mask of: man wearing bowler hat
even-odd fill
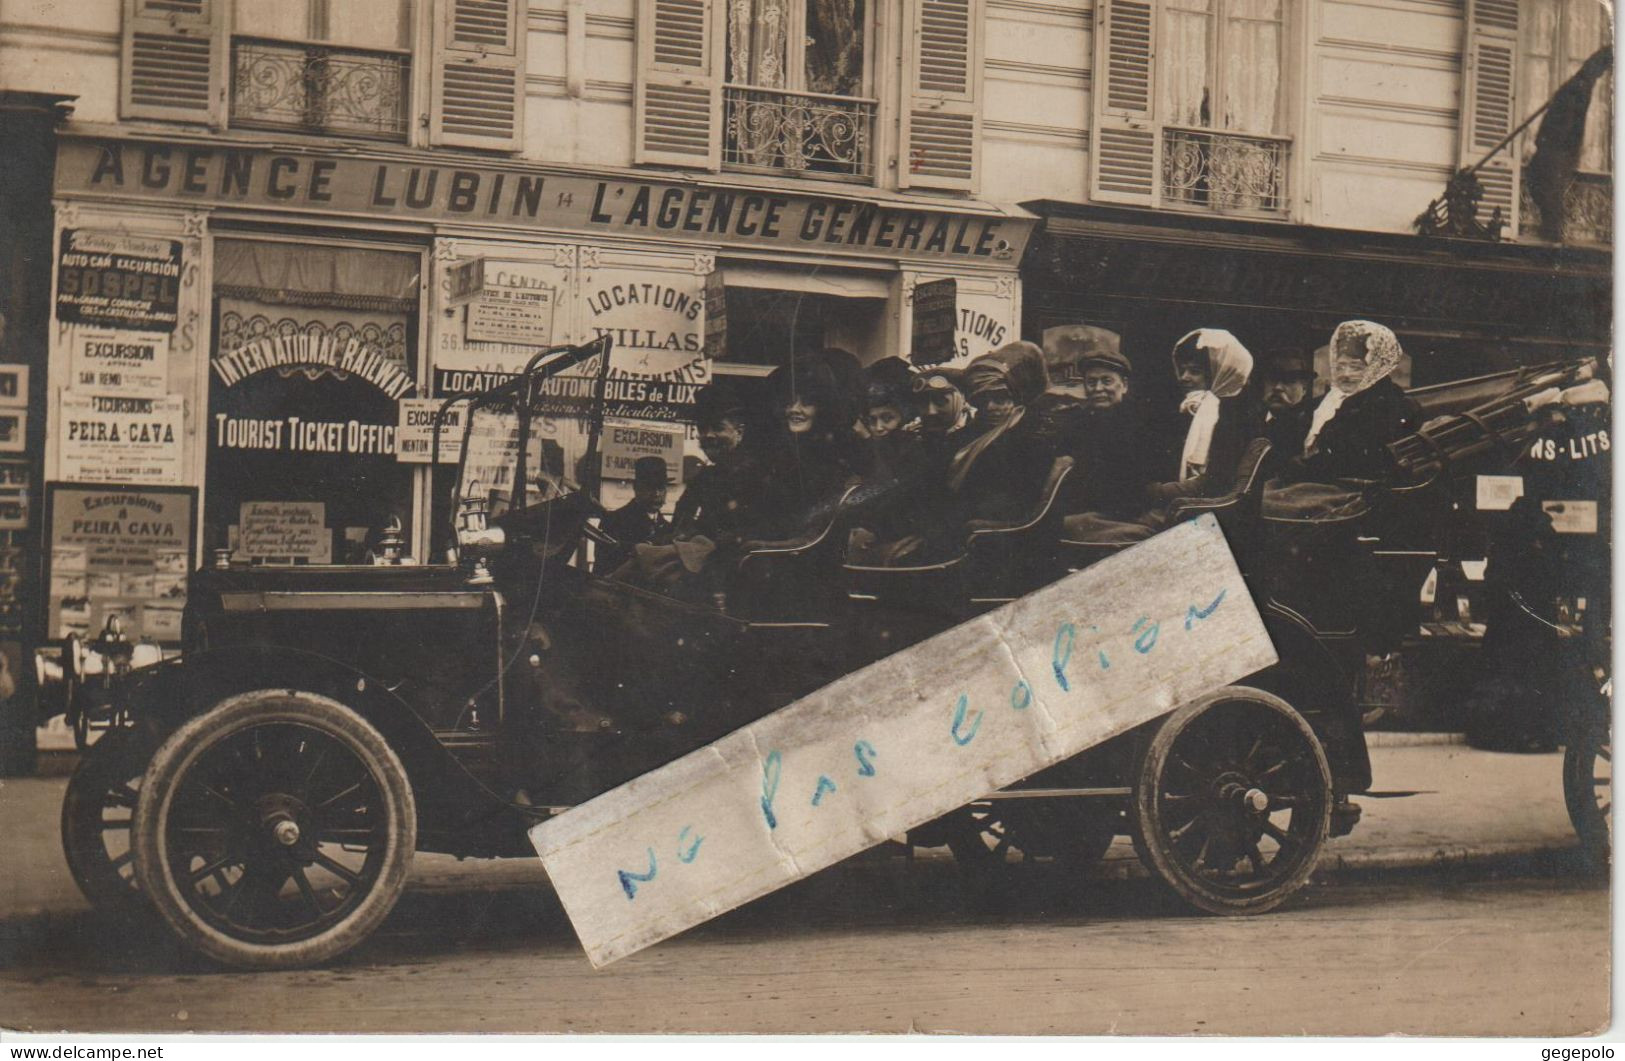
[[[667,494],[667,465],[662,457],[645,455],[634,462],[634,497],[627,504],[603,517],[599,528],[617,540],[616,547],[598,546],[594,569],[596,573],[607,576],[630,558],[636,545],[662,543],[670,539],[673,524],[661,513]]]
[[[1312,392],[1315,375],[1310,359],[1304,355],[1285,353],[1265,362],[1259,373],[1261,397],[1265,412],[1264,433],[1271,443],[1273,460],[1286,460],[1302,455],[1316,400]]]

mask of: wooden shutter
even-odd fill
[[[1519,24],[1519,0],[1467,0],[1462,92],[1460,149],[1459,166],[1474,166],[1514,128],[1518,120],[1516,95]],[[1521,162],[1515,142],[1504,147],[1476,175],[1486,190],[1479,209],[1479,220],[1485,223],[1498,205],[1507,224],[1504,234],[1514,237],[1518,230],[1518,211]]]
[[[1154,0],[1098,0],[1095,33],[1095,58],[1091,86],[1093,119],[1089,156],[1089,193],[1092,200],[1153,206],[1159,202],[1161,139],[1155,108],[1156,6]]]
[[[920,0],[908,5],[914,20],[906,37],[908,56],[900,140],[903,155],[899,167],[899,186],[972,191],[977,187],[981,124],[980,108],[982,0]]]
[[[228,50],[225,46],[224,9],[227,0],[125,0],[122,40],[122,70],[119,113],[124,117],[222,124]]]
[[[527,0],[441,0],[432,60],[430,127],[430,143],[440,145],[512,150],[522,147],[524,116],[525,23],[522,17]]]
[[[638,73],[635,89],[635,133],[634,158],[637,163],[708,169],[720,168],[722,119],[721,92],[725,30],[722,0],[638,0],[637,13]]]

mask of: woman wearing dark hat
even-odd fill
[[[862,415],[867,437],[861,440],[862,478],[848,549],[848,558],[854,562],[883,565],[919,561],[940,549],[945,530],[940,487],[942,463],[936,462],[919,430],[916,383],[905,361],[894,357],[875,362],[867,368],[868,385]]]
[[[857,418],[852,383],[842,378],[844,359],[817,354],[801,358],[774,370],[766,382],[773,425],[765,458],[769,485],[762,510],[763,524],[754,536],[764,539],[789,539],[828,516],[847,486],[855,480],[859,460],[853,428]]]
[[[973,360],[964,372],[966,396],[978,415],[968,430],[973,435],[954,455],[948,467],[947,487],[963,520],[1013,520],[1030,513],[1055,455],[1055,446],[1030,410],[1047,390],[1048,378],[1042,350],[1033,343],[1021,341],[1007,345]]]

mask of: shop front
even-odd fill
[[[1393,327],[1411,358],[1411,385],[1419,386],[1568,357],[1607,353],[1611,332],[1611,265],[1608,252],[1358,232],[1048,202],[1024,204],[1045,219],[1024,263],[1024,334],[1036,336],[1055,326],[1090,323],[1120,333],[1123,350],[1150,387],[1173,389],[1166,357],[1181,334],[1198,327],[1228,328],[1258,355],[1309,354],[1325,343],[1339,320],[1365,317]]]
[[[399,554],[423,563],[444,549],[435,532],[457,446],[443,446],[435,468],[428,427],[443,399],[497,385],[545,346],[614,336],[599,461],[585,466],[594,364],[549,382],[541,447],[547,473],[595,488],[611,508],[628,496],[637,457],[662,455],[675,490],[699,454],[691,421],[697,392],[719,373],[758,378],[807,351],[840,346],[868,363],[893,354],[922,362],[963,361],[1016,337],[1021,314],[1018,268],[1033,221],[1027,214],[968,201],[926,201],[861,189],[811,194],[792,182],[719,187],[547,170],[483,159],[463,163],[374,145],[324,152],[211,141],[170,142],[69,133],[60,140],[55,188],[55,322],[51,332],[46,477],[52,484],[102,487],[130,498],[178,490],[192,522],[191,560],[297,564],[370,563]],[[99,629],[115,608],[138,623],[143,608],[172,610],[177,601],[141,598],[144,580],[86,586],[65,576],[53,583],[52,638]]]

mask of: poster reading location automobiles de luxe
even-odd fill
[[[145,639],[167,644],[179,642],[193,545],[196,494],[195,490],[113,486],[84,486],[50,483],[47,496],[48,523],[52,533],[52,547],[48,559],[48,628],[53,639],[77,634],[84,638],[96,637],[114,615],[119,619],[124,637],[133,642]]]

